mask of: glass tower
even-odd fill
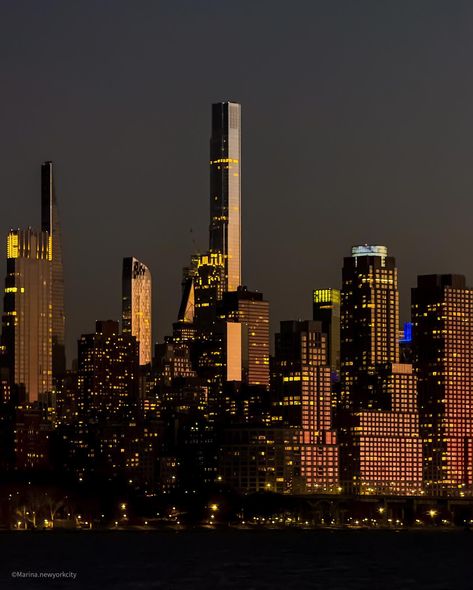
[[[59,221],[53,174],[53,164],[50,160],[41,165],[41,228],[43,232],[48,232],[50,239],[50,255],[52,260],[51,275],[52,333],[52,369],[54,377],[64,374],[66,366],[65,349],[65,318],[64,295],[64,282],[61,231]]]
[[[230,102],[212,104],[212,133],[210,141],[210,251],[214,253],[221,253],[224,258],[225,269],[224,286],[224,291],[235,291],[241,283],[241,177],[240,173],[241,159],[240,143],[241,139],[241,104]]]
[[[139,344],[139,365],[150,365],[152,358],[152,284],[150,271],[144,264],[134,257],[123,258],[122,289],[122,325],[124,334],[130,334],[135,337]]]

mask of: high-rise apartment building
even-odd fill
[[[223,291],[234,291],[241,283],[241,108],[240,104],[231,102],[224,102],[212,104],[212,130],[210,142],[210,252],[219,253],[223,256],[224,264],[224,284]]]
[[[151,364],[152,358],[152,283],[150,271],[144,264],[134,257],[123,258],[122,285],[122,329],[124,334],[130,334],[135,337],[139,345],[139,365],[145,365]]]
[[[473,290],[466,287],[464,275],[426,275],[417,277],[417,288],[412,289],[412,309],[414,365],[418,383],[418,396],[421,430],[424,453],[424,475],[426,490],[433,494],[452,493],[460,494],[473,489]]]
[[[51,260],[51,294],[52,316],[52,367],[53,377],[58,377],[64,374],[66,367],[65,342],[65,316],[62,242],[53,172],[53,163],[49,161],[42,164],[41,169],[41,230],[48,233],[50,240],[49,249]]]
[[[10,230],[7,239],[7,272],[5,287],[2,338],[11,383],[19,400],[34,402],[39,400],[42,394],[52,391],[52,330],[51,277],[51,261],[50,238],[47,232],[36,232],[28,230]]]

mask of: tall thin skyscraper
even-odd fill
[[[241,283],[241,149],[241,104],[230,102],[212,104],[212,133],[210,141],[210,252],[215,253],[220,253],[224,256],[225,270],[224,287],[223,291],[235,291]]]
[[[65,318],[63,261],[62,248],[62,240],[53,175],[53,164],[50,160],[41,165],[41,228],[43,232],[48,232],[50,241],[49,250],[52,262],[51,269],[51,294],[52,316],[52,364],[53,378],[64,374],[66,366],[65,347]]]
[[[145,365],[150,364],[152,359],[152,283],[150,270],[144,264],[134,257],[123,258],[122,289],[122,325],[124,334],[130,334],[135,337],[139,344],[139,365]]]
[[[2,342],[10,375],[10,381],[16,391],[18,401],[34,402],[39,400],[41,395],[52,391],[52,349],[51,270],[50,239],[47,232],[38,232],[29,229],[10,231],[7,238],[7,274],[5,282],[4,311],[3,315]]]

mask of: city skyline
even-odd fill
[[[453,272],[472,277],[473,269],[468,250],[471,183],[472,85],[467,56],[471,54],[471,5],[460,3],[450,10],[437,3],[393,7],[370,4],[365,12],[345,2],[342,9],[302,1],[296,14],[271,3],[272,27],[267,31],[265,2],[251,8],[232,7],[232,28],[225,29],[230,7],[200,8],[184,3],[197,28],[181,22],[178,6],[165,8],[170,30],[162,28],[161,9],[145,2],[139,16],[119,0],[112,15],[105,7],[78,7],[60,15],[49,2],[30,5],[31,18],[26,23],[20,4],[2,7],[6,116],[1,152],[4,198],[0,204],[1,234],[37,217],[38,163],[51,158],[56,164],[56,182],[64,240],[66,271],[66,301],[69,309],[68,358],[76,351],[75,335],[92,330],[94,321],[105,316],[120,318],[120,302],[107,286],[120,284],[120,259],[131,254],[144,261],[167,288],[155,293],[156,320],[153,331],[161,340],[176,315],[176,302],[180,294],[180,272],[195,244],[201,252],[207,248],[208,141],[209,137],[208,103],[232,97],[244,104],[243,205],[242,209],[244,276],[249,288],[258,287],[272,303],[272,331],[277,330],[277,318],[310,317],[310,291],[318,285],[340,287],[339,262],[356,243],[386,243],[396,257],[400,269],[401,319],[408,319],[409,292],[418,273]],[[143,215],[138,232],[127,231],[130,198]],[[81,278],[87,274],[96,288],[91,298]],[[230,49],[226,56],[213,50],[218,41]],[[279,287],[279,266],[291,288]],[[84,43],[83,28],[88,29],[92,44]],[[260,31],[264,29],[266,42],[261,46]],[[320,253],[331,252],[328,262]],[[174,240],[178,223],[180,240]]]

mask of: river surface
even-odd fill
[[[155,590],[208,589],[251,589],[390,590],[473,590],[473,532],[424,530],[420,531],[331,530],[304,530],[218,531],[201,530],[197,531],[93,532],[0,532],[0,589],[71,588],[75,589],[120,590],[149,589]],[[36,574],[41,572],[60,574],[76,573],[76,578],[48,578],[20,577],[21,573]]]

